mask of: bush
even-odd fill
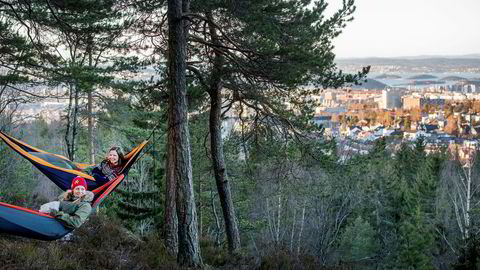
[[[308,256],[303,255],[299,257],[297,257],[293,254],[284,250],[277,250],[263,257],[260,265],[259,269],[263,270],[278,269],[322,269],[320,265],[321,265],[319,261],[315,258]]]

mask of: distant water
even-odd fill
[[[376,77],[383,74],[379,73],[370,73],[367,78],[371,78],[393,87],[415,88],[419,88],[419,89],[431,86],[443,86],[454,85],[459,81],[455,81],[441,80],[445,77],[451,76],[462,77],[471,80],[480,78],[480,73],[388,73],[388,75],[397,75],[402,77],[398,79],[376,79]],[[410,78],[418,75],[432,75],[438,78],[434,79],[429,79],[423,80],[419,79],[415,80],[409,79]],[[412,81],[441,81],[441,83],[431,84],[415,85]]]

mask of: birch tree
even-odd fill
[[[479,164],[476,150],[473,149],[466,148],[459,150],[463,152],[462,159],[459,159],[459,152],[456,153],[456,159],[449,162],[444,170],[444,177],[448,179],[450,190],[449,195],[451,204],[454,210],[457,228],[461,236],[462,240],[466,242],[470,237],[472,233],[472,216],[475,209],[479,209],[480,201],[479,193],[480,191],[479,172],[478,168]]]

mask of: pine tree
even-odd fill
[[[395,262],[395,267],[402,269],[434,269],[432,262],[432,257],[429,251],[432,247],[434,238],[429,225],[425,219],[424,214],[418,206],[413,209],[409,216],[405,218],[400,222],[398,230],[399,236],[399,244],[397,258]]]
[[[5,131],[11,124],[17,109],[20,105],[41,99],[44,95],[35,92],[25,86],[36,85],[42,81],[44,71],[42,55],[36,50],[34,45],[28,41],[27,37],[21,35],[15,30],[16,18],[2,12],[0,15],[2,19],[0,22],[0,66],[3,71],[0,75],[0,130]]]
[[[286,126],[291,129],[295,109],[287,109],[284,104],[288,102],[301,113],[303,122],[308,122],[312,112],[311,103],[305,98],[319,90],[300,89],[296,88],[311,82],[324,87],[341,85],[346,82],[354,82],[362,77],[364,73],[355,76],[345,75],[336,70],[333,60],[331,41],[338,34],[354,10],[353,1],[348,1],[331,19],[323,20],[323,15],[326,5],[323,1],[315,3],[312,9],[306,8],[311,2],[257,1],[245,1],[240,3],[212,1],[193,1],[190,18],[192,22],[190,39],[192,58],[197,58],[202,60],[190,64],[187,69],[193,74],[197,84],[201,86],[209,96],[210,104],[210,147],[212,162],[226,226],[229,251],[236,251],[239,247],[240,241],[227,171],[224,160],[223,145],[221,137],[221,120],[226,111],[237,106],[238,110],[250,111],[249,120],[256,121],[263,118],[264,123],[254,123],[260,125],[268,122],[273,126]],[[257,117],[252,118],[253,114],[262,115],[266,118]]]
[[[111,1],[107,0],[97,1],[81,0],[83,1],[11,1],[9,14],[21,22],[35,48],[39,53],[47,56],[49,76],[47,85],[58,85],[64,87],[69,101],[65,117],[66,124],[65,135],[68,156],[71,160],[75,160],[76,142],[82,114],[88,119],[90,156],[93,160],[93,105],[93,93],[102,96],[101,91],[94,91],[95,88],[105,89],[113,86],[113,73],[124,68],[117,65],[112,53],[126,48],[119,37],[130,24],[129,19],[125,13],[126,9],[118,5],[119,1]],[[33,32],[39,33],[35,39],[29,34]],[[102,103],[98,102],[98,107],[102,109]]]
[[[127,123],[132,127],[124,129],[125,135],[134,141],[134,145],[139,141],[143,140],[150,136],[148,147],[144,150],[140,157],[134,164],[130,170],[127,178],[124,182],[117,190],[117,194],[119,198],[116,210],[117,215],[124,221],[131,230],[142,234],[155,230],[161,230],[163,224],[162,220],[164,212],[163,206],[164,202],[163,192],[164,188],[165,176],[164,160],[165,152],[164,145],[162,144],[164,130],[161,129],[152,131],[139,128],[133,128],[134,123]]]
[[[425,152],[425,144],[422,137],[415,142],[413,149],[405,143],[401,145],[400,149],[395,153],[394,176],[390,183],[389,195],[390,215],[393,233],[392,238],[396,240],[390,245],[389,249],[393,251],[392,255],[394,260],[391,260],[391,267],[418,269],[433,269],[432,253],[435,245],[435,236],[434,225],[435,227],[434,206],[437,185],[438,187],[441,159],[437,156],[427,156]]]
[[[379,246],[376,240],[374,228],[370,224],[368,221],[363,220],[361,216],[358,216],[353,222],[347,226],[342,236],[339,249],[343,252],[344,256],[342,260],[349,262],[356,261],[362,262],[363,261],[367,262],[372,260],[378,251]]]

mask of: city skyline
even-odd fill
[[[480,1],[476,0],[404,0],[400,1],[386,0],[355,0],[356,10],[354,14],[354,21],[348,22],[342,33],[332,42],[335,47],[334,52],[339,58],[391,57],[428,56],[458,56],[480,54],[480,32],[476,30],[478,24],[477,13],[480,8]],[[341,6],[343,0],[327,0],[329,5],[327,12],[332,13]]]

